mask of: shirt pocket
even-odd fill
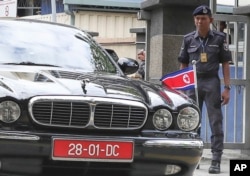
[[[219,53],[219,49],[220,50],[218,45],[208,45],[207,49],[206,47],[206,52],[208,53],[215,54]]]
[[[193,53],[197,52],[198,48],[196,47],[192,48],[188,48],[187,51],[189,54],[195,54]]]
[[[187,50],[189,57],[189,63],[190,63],[194,60],[199,60],[200,56],[199,49],[198,47],[191,47],[193,48],[188,48]]]

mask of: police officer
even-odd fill
[[[207,110],[211,132],[211,146],[212,158],[211,165],[209,168],[209,173],[213,173],[215,174],[220,173],[220,164],[224,146],[223,143],[224,138],[223,125],[223,118],[221,106],[229,102],[230,94],[230,73],[229,62],[232,60],[231,53],[228,48],[225,35],[222,32],[211,30],[210,25],[213,21],[211,11],[209,7],[205,5],[201,5],[194,10],[193,13],[194,22],[197,30],[184,36],[182,45],[178,59],[181,65],[181,69],[187,67],[193,63],[196,63],[197,76],[198,102],[201,111],[204,102],[205,103]],[[218,72],[220,64],[222,65],[222,70],[224,78],[224,89],[221,94],[220,79],[218,75]],[[191,90],[186,93],[196,101],[195,90]]]

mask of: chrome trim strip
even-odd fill
[[[26,134],[22,134],[15,132],[5,132],[1,131],[0,134],[0,139],[4,139],[15,140],[23,140],[36,141],[40,140],[40,137],[35,135]]]
[[[177,147],[184,148],[203,148],[204,146],[204,145],[203,141],[197,140],[196,141],[194,140],[179,141],[177,140],[150,140],[146,141],[143,145],[143,146],[148,147],[157,147],[174,148],[179,148]]]

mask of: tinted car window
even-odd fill
[[[98,44],[88,38],[90,37],[78,30],[74,30],[55,26],[50,26],[41,24],[37,25],[38,24],[27,25],[22,23],[17,26],[15,23],[6,25],[3,22],[0,26],[1,33],[0,48],[1,48],[0,53],[1,57],[0,59],[0,63],[23,63],[48,64],[57,66],[83,70],[89,72],[97,71],[114,73],[116,72],[116,68],[112,61],[108,57],[105,52],[98,47]],[[37,34],[37,30],[32,30],[32,28],[38,28],[42,28]],[[72,31],[75,32],[72,36]],[[36,42],[36,45],[32,44]]]

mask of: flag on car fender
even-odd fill
[[[193,67],[188,67],[171,73],[169,73],[163,76],[160,80],[162,83],[169,87],[173,89],[180,90],[187,90],[195,88],[194,70]]]

